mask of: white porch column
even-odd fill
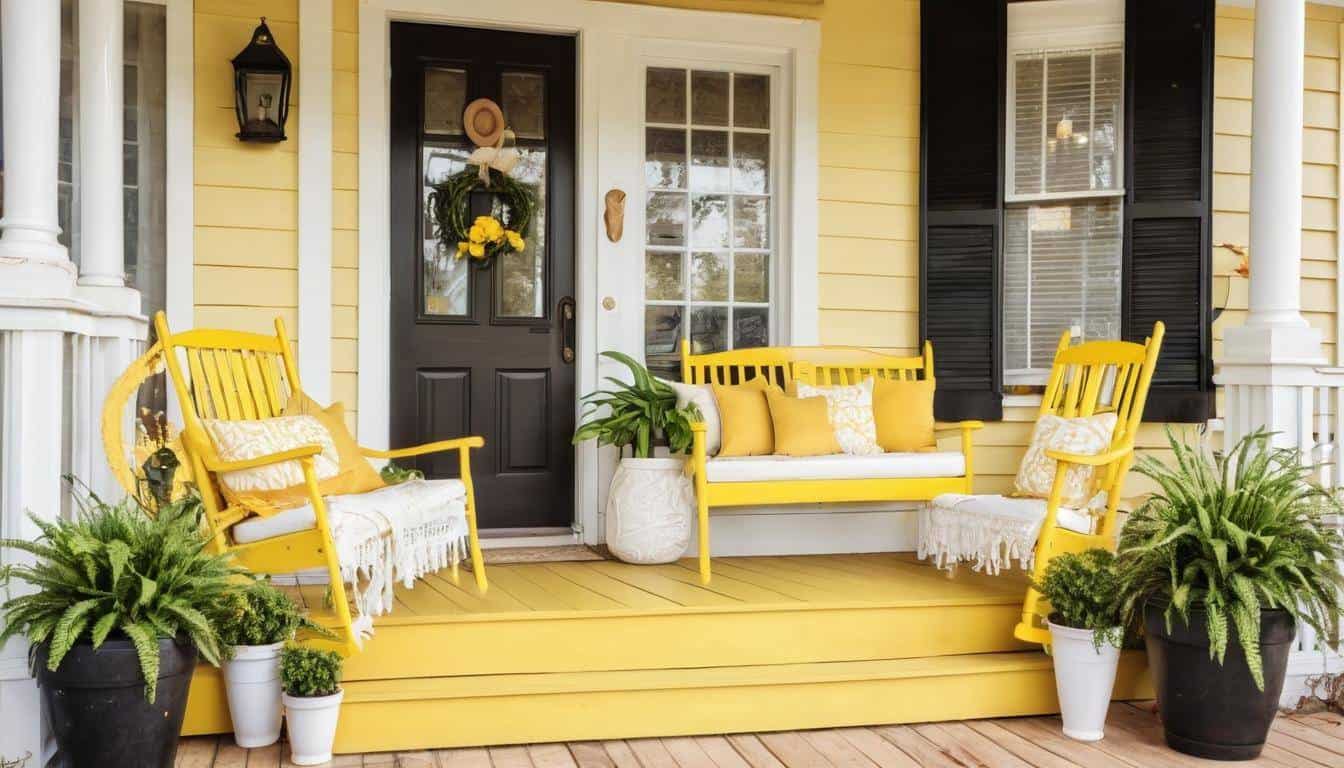
[[[1304,409],[1310,409],[1310,385],[1316,381],[1315,367],[1326,364],[1319,331],[1309,326],[1301,314],[1301,273],[1303,82],[1305,31],[1305,0],[1258,0],[1255,11],[1250,199],[1250,311],[1244,326],[1227,329],[1218,382],[1227,385],[1227,441],[1236,440],[1243,432],[1262,426],[1279,433],[1279,443],[1298,446]]]
[[[76,270],[58,239],[57,195],[60,50],[60,3],[25,0],[0,0],[0,53],[3,63],[4,218],[0,220],[0,295],[28,297],[58,297],[71,295]]]
[[[79,76],[80,218],[81,234],[79,294],[108,310],[139,314],[139,302],[137,293],[125,288],[123,170],[123,0],[80,0],[78,12]]]

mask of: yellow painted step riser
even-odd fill
[[[612,691],[407,701],[351,702],[343,706],[336,741],[337,753],[424,749],[524,743],[782,730],[1045,714],[1058,712],[1053,673],[1048,667],[990,674],[941,676],[882,680],[660,690]],[[1114,697],[1121,700],[1152,696],[1141,656],[1130,654],[1118,677]]]

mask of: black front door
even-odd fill
[[[474,452],[472,470],[481,528],[568,527],[573,519],[574,340],[575,38],[395,22],[391,28],[391,438],[397,446],[473,434],[485,437],[486,448]],[[539,203],[524,252],[502,256],[488,269],[477,268],[437,244],[427,198],[431,185],[464,168],[473,146],[461,129],[464,106],[477,98],[493,99],[516,135],[520,161],[511,175],[536,186]],[[456,453],[423,458],[417,465],[429,478],[457,475]]]

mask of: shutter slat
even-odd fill
[[[1128,0],[1126,12],[1127,45],[1125,54],[1128,92],[1126,247],[1124,337],[1141,342],[1159,319],[1166,324],[1166,334],[1143,418],[1150,421],[1203,421],[1213,415],[1213,401],[1208,298],[1211,204],[1212,88],[1214,0],[1171,0],[1159,4]]]
[[[942,0],[921,3],[921,334],[933,343],[936,380],[935,415],[942,420],[1001,418],[998,273],[997,256],[1001,224],[1003,184],[1006,5],[998,2],[990,13],[981,0]]]

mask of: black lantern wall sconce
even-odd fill
[[[285,140],[284,128],[288,114],[292,74],[292,68],[288,58],[279,48],[263,17],[260,24],[254,31],[250,43],[232,60],[235,76],[235,107],[239,130],[236,137],[243,141],[276,142]]]

